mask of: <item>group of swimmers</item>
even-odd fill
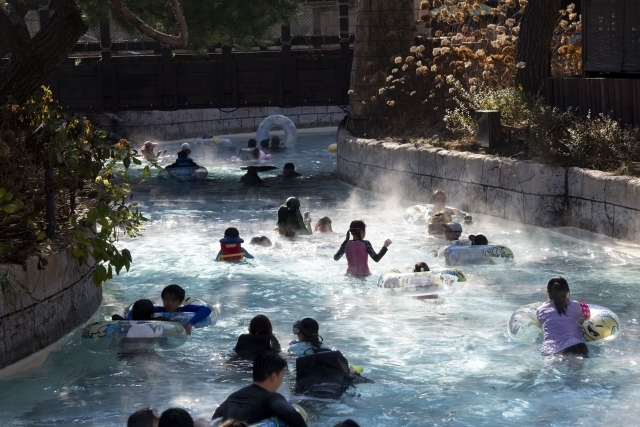
[[[282,384],[287,362],[280,355],[281,345],[273,333],[270,320],[264,314],[252,318],[248,333],[240,336],[234,350],[239,357],[253,359],[253,383],[229,396],[215,411],[213,418],[222,418],[224,427],[246,426],[275,416],[291,427],[306,427],[305,418],[276,391]],[[588,306],[571,299],[567,280],[555,275],[548,282],[546,291],[548,300],[537,309],[537,316],[545,337],[540,351],[545,355],[564,354],[588,355],[588,348],[582,341],[581,323],[590,316]],[[446,194],[440,190],[435,190],[431,199],[433,207],[426,213],[425,220],[429,234],[441,235],[450,245],[488,245],[488,239],[482,234],[470,235],[468,239],[461,240],[463,229],[461,223],[452,221],[454,215],[462,219],[463,224],[471,223],[473,219],[469,213],[446,205]],[[392,243],[388,238],[377,253],[369,241],[365,240],[367,224],[360,219],[351,222],[344,241],[333,257],[337,261],[346,255],[348,275],[367,276],[371,274],[368,264],[368,257],[379,263]],[[328,217],[321,218],[312,230],[309,212],[302,213],[299,199],[290,196],[277,210],[277,230],[282,237],[293,238],[318,232],[333,232],[331,221]],[[294,323],[292,329],[298,340],[290,342],[288,354],[300,358],[311,356],[323,357],[330,352],[335,366],[339,366],[342,355],[325,345],[319,334],[319,324],[310,317]],[[189,334],[193,326],[205,314],[202,306],[181,306],[185,291],[177,285],[171,285],[162,292],[163,307],[158,307],[148,300],[136,301],[130,318],[136,320],[152,318],[154,313],[181,310],[195,310],[195,314],[185,328]],[[237,261],[243,258],[254,258],[242,246],[243,241],[237,228],[228,228],[220,242],[221,248],[215,259],[222,261]],[[159,424],[127,424],[131,427],[168,426],[196,426],[199,420],[163,425],[163,418],[168,411],[167,419],[188,416],[176,409],[171,409],[154,419]],[[247,148],[240,151],[239,158],[249,153],[254,160],[261,156],[253,139]],[[265,236],[256,236],[251,239],[252,244],[270,246],[272,242]],[[417,273],[429,271],[429,265],[419,261],[412,270]],[[349,427],[358,426],[351,419],[337,426]],[[304,375],[297,371],[297,383],[304,382]],[[189,149],[183,144],[181,152],[185,152],[188,159]],[[347,371],[343,375],[352,376],[355,372]],[[261,147],[265,147],[269,141],[261,141]]]
[[[288,403],[284,397],[276,392],[282,384],[288,362],[280,356],[282,348],[274,333],[270,320],[264,315],[257,315],[250,322],[248,332],[239,336],[234,351],[238,357],[253,361],[253,384],[230,395],[214,412],[212,419],[221,418],[223,427],[244,427],[275,416],[291,427],[307,427],[304,412]],[[287,353],[298,358],[311,357],[321,357],[325,366],[321,373],[323,378],[322,391],[326,397],[329,392],[334,393],[329,397],[337,397],[357,378],[361,378],[356,370],[346,369],[338,363],[344,358],[339,351],[334,351],[324,343],[319,333],[319,325],[313,318],[304,318],[293,323],[292,331],[297,339],[290,341]],[[111,320],[158,321],[170,321],[166,318],[154,317],[155,313],[172,313],[176,312],[193,313],[193,316],[184,327],[190,335],[193,326],[211,314],[211,310],[208,306],[190,305],[181,305],[185,300],[185,290],[178,285],[172,284],[164,288],[161,294],[163,306],[155,306],[150,300],[144,299],[136,301],[125,317],[113,315]],[[185,410],[175,408],[169,409],[160,416],[153,409],[147,408],[130,415],[127,427],[152,427],[211,426],[205,419],[194,420]],[[298,364],[297,375],[297,388],[301,387],[312,391],[317,382],[315,378],[318,374],[315,360],[312,369]],[[354,421],[348,420],[337,426],[348,427],[359,427]],[[334,366],[327,365],[326,361],[334,359]]]
[[[267,139],[262,140],[260,144],[261,148],[257,149],[257,140],[251,139],[247,142],[247,147],[240,150],[237,156],[232,157],[232,160],[251,161],[271,159],[271,153],[276,153],[281,152],[287,148],[280,145],[280,139],[277,135]],[[199,165],[190,157],[192,152],[190,143],[182,143],[175,162],[165,167],[167,169],[183,167],[198,167]],[[275,166],[267,166],[251,165],[242,168],[248,171],[241,178],[241,182],[250,185],[258,185],[263,182],[257,173],[277,169]],[[146,141],[140,150],[140,153],[145,160],[152,162],[157,162],[161,156],[166,155],[167,149],[159,150],[156,154],[155,150],[158,144],[151,141]],[[294,178],[302,175],[296,171],[293,163],[288,162],[283,166],[280,177],[285,178]]]

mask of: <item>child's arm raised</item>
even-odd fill
[[[363,241],[365,244],[367,251],[369,255],[375,262],[379,262],[387,252],[387,250],[388,246],[392,243],[391,240],[387,239],[384,243],[383,247],[380,251],[379,253],[376,253],[369,241]]]

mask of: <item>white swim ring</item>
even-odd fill
[[[97,322],[87,325],[82,332],[82,343],[89,351],[96,352],[116,351],[122,353],[135,353],[173,349],[181,346],[187,341],[187,334],[183,326],[179,323],[163,321],[146,321],[116,320]]]
[[[506,264],[514,261],[514,255],[511,249],[505,246],[492,244],[490,245],[453,245],[440,247],[438,251],[438,256],[444,258],[445,264],[449,266],[469,265]]]
[[[258,127],[256,138],[258,142],[269,138],[269,132],[275,127],[283,129],[285,133],[285,137],[284,141],[281,141],[281,146],[289,148],[293,147],[297,138],[297,130],[292,120],[285,116],[281,115],[272,115],[264,119]]]
[[[617,315],[608,308],[593,304],[588,304],[590,311],[590,319],[585,320],[581,325],[583,333],[583,341],[589,343],[600,344],[616,337],[620,331],[620,321]],[[510,318],[507,327],[509,337],[515,341],[525,343],[541,343],[543,340],[543,335],[540,323],[537,318],[537,309],[544,302],[537,302],[522,306],[513,313]]]
[[[455,292],[463,288],[466,281],[466,277],[463,272],[457,269],[449,268],[444,268],[440,269],[436,269],[426,272],[409,272],[403,273],[398,270],[395,270],[383,273],[378,280],[378,286],[392,292],[399,292],[413,296],[437,295],[441,295]]]

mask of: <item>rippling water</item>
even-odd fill
[[[317,318],[326,344],[341,350],[352,364],[364,366],[366,376],[376,383],[360,385],[335,402],[305,400],[290,393],[291,373],[279,391],[308,410],[311,425],[329,426],[349,416],[365,426],[443,426],[638,425],[640,391],[638,306],[635,300],[640,267],[636,258],[535,227],[478,215],[464,234],[483,232],[491,241],[512,247],[517,262],[511,266],[463,268],[469,280],[460,292],[432,301],[419,301],[400,295],[387,295],[376,287],[377,275],[392,268],[408,269],[419,260],[438,267],[434,252],[439,242],[427,239],[423,230],[403,223],[402,211],[415,202],[397,200],[342,185],[335,177],[335,156],[325,150],[335,139],[334,130],[303,132],[295,148],[269,162],[280,167],[291,160],[305,178],[283,181],[273,172],[264,174],[265,187],[247,188],[237,181],[242,173],[237,164],[211,159],[203,162],[210,170],[209,180],[197,183],[148,180],[134,195],[151,221],[141,238],[120,242],[134,254],[133,269],[104,285],[104,301],[98,316],[105,319],[138,298],[157,295],[166,284],[179,283],[188,293],[218,305],[222,313],[215,326],[197,331],[183,348],[155,354],[120,357],[114,354],[91,354],[82,345],[77,331],[59,351],[52,353],[41,367],[0,380],[0,424],[4,426],[50,426],[55,425],[124,426],[128,415],[143,406],[187,408],[193,415],[209,417],[228,394],[251,382],[246,366],[228,364],[237,336],[245,331],[253,315],[267,313],[282,344],[293,338],[291,323],[306,316]],[[568,278],[573,298],[609,307],[619,315],[623,328],[620,338],[593,349],[592,357],[585,360],[543,359],[536,347],[508,341],[505,327],[511,313],[521,305],[543,299],[546,280],[557,273]],[[378,251],[386,237],[394,242],[380,264],[370,263],[374,275],[364,280],[345,277],[346,261],[334,262],[332,256],[342,241],[350,220],[363,218],[368,224],[367,237]],[[294,194],[315,219],[328,214],[336,234],[300,238],[293,242],[280,239],[273,230],[278,206]],[[268,235],[276,245],[272,248],[246,247],[257,259],[238,265],[213,262],[225,227],[236,225],[247,242],[253,235]],[[245,141],[238,137],[233,140],[239,146]]]

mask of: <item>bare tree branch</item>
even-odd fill
[[[176,49],[183,49],[187,47],[188,35],[188,30],[186,22],[179,0],[169,0],[171,8],[178,24],[178,36],[174,36],[160,32],[152,28],[140,19],[139,17],[129,10],[122,0],[110,0],[113,6],[129,24],[145,35],[170,47]]]

